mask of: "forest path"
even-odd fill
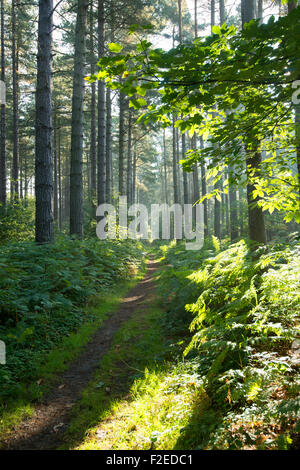
[[[92,378],[99,366],[100,360],[111,348],[115,334],[124,323],[129,320],[136,310],[146,309],[154,289],[154,272],[157,268],[156,261],[150,260],[147,267],[147,271],[144,277],[123,299],[119,309],[108,318],[94,335],[79,358],[70,364],[67,370],[58,377],[58,384],[36,405],[34,416],[21,423],[10,436],[1,448],[8,450],[55,450],[63,443],[63,437],[72,417],[72,408],[79,399],[83,390]]]

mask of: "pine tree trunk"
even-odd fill
[[[1,103],[1,139],[0,162],[0,204],[3,209],[6,205],[6,108],[5,103]],[[1,10],[1,80],[5,85],[6,79],[5,66],[5,35],[4,14],[5,16],[4,7],[4,0],[1,0],[0,6]]]
[[[246,147],[246,168],[248,181],[247,190],[248,216],[249,236],[251,240],[260,244],[266,244],[266,235],[263,211],[258,207],[259,197],[253,198],[253,193],[254,187],[250,181],[250,171],[251,169],[255,171],[259,169],[262,160],[261,153],[256,150],[255,148],[250,150]],[[254,18],[255,18],[255,0],[242,0],[242,22],[243,26]]]
[[[86,57],[86,41],[87,19],[88,0],[81,0],[78,4],[76,25],[75,40],[73,89],[72,108],[71,154],[70,183],[70,234],[80,238],[83,237],[83,173],[82,168],[83,164],[82,160],[83,152],[83,116],[84,94],[85,61]]]
[[[106,202],[111,204],[112,198],[111,192],[112,190],[112,161],[111,163],[112,157],[112,109],[111,96],[111,92],[110,88],[107,88],[106,95],[106,159],[105,157],[106,165]]]
[[[96,82],[91,83],[91,131],[90,154],[90,170],[91,192],[91,198],[92,204],[96,197],[97,191],[97,156],[96,133]],[[90,5],[90,54],[91,70],[91,74],[95,74],[95,66],[96,58],[95,60],[94,41],[94,19],[93,2]]]
[[[164,162],[163,160],[164,168],[164,181],[165,203],[168,204],[169,204],[168,198],[168,194],[167,175],[167,159],[166,140],[166,132],[164,128],[163,133],[163,154]]]
[[[184,204],[188,204],[189,203],[188,186],[188,177],[187,172],[183,171],[183,184],[184,200]],[[186,137],[184,133],[182,136],[182,159],[184,160],[186,156]]]
[[[36,145],[35,182],[36,204],[36,243],[45,243],[53,241],[53,223],[52,204],[53,191],[52,136],[52,108],[51,85],[51,57],[52,41],[53,19],[53,0],[39,0],[38,41],[37,66],[36,108]]]
[[[131,192],[132,186],[132,148],[131,150],[132,142],[132,112],[129,108],[128,119],[128,141],[127,162],[127,192],[128,204],[130,205],[132,204],[131,200],[131,196],[132,190]]]
[[[204,233],[204,238],[208,238],[209,234],[208,219],[208,201],[206,198],[203,202],[203,207]],[[201,163],[201,189],[202,197],[204,197],[207,193],[206,173],[205,162]],[[200,145],[202,149],[203,147],[203,140],[201,136],[200,138]]]
[[[220,26],[221,26],[225,23],[226,19],[225,2],[225,0],[219,0],[219,5],[220,21]]]
[[[120,92],[119,103],[119,196],[125,196],[124,175],[124,146],[125,126],[125,119],[124,121],[125,116],[126,102],[124,94]]]
[[[133,164],[133,176],[132,193],[132,199],[133,205],[136,201],[135,202],[136,197],[136,176],[137,158],[137,154],[136,149],[134,149]]]
[[[257,16],[261,25],[263,22],[263,0],[258,0],[257,7]]]
[[[233,167],[229,166],[228,168],[229,172],[229,195],[230,217],[230,234],[231,242],[235,242],[238,237],[238,221],[237,204],[236,189],[232,182],[233,174]]]
[[[57,119],[56,110],[54,110],[53,123],[54,130],[53,135],[53,152],[54,174],[54,221],[57,222],[58,220],[58,175],[57,154]]]
[[[98,180],[97,184],[98,200],[98,205],[105,203],[106,196],[105,181],[106,178],[105,173],[106,168],[105,159],[105,141],[106,137],[105,120],[105,86],[104,81],[99,80],[98,83],[98,154],[97,158],[98,162]],[[98,0],[98,54],[99,58],[103,57],[105,52],[104,47],[104,0]]]
[[[17,2],[16,0],[12,0],[12,71],[13,93],[13,153],[12,176],[12,198],[14,201],[18,200],[19,194],[19,180],[18,182],[19,174],[19,124],[18,93],[18,75],[16,37],[16,10]]]
[[[211,31],[212,29],[215,24],[215,0],[211,0]]]
[[[175,124],[175,117],[173,116],[172,137],[172,149],[173,173],[173,181],[174,199],[174,203],[179,203],[178,179],[177,156],[176,135]]]
[[[59,206],[59,229],[61,232],[62,228],[62,212],[63,208],[62,193],[62,172],[61,151],[61,132],[60,127],[58,127],[57,132],[57,142],[58,162],[58,186]]]

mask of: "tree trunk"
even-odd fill
[[[263,0],[258,0],[257,5],[257,16],[259,20],[259,23],[262,24],[263,22]]]
[[[12,181],[12,200],[18,200],[19,194],[19,180],[18,182],[19,174],[19,125],[18,94],[18,68],[16,40],[16,10],[17,2],[16,0],[12,0],[12,72],[13,94],[13,146]]]
[[[128,204],[131,205],[131,196],[132,190],[131,192],[132,180],[132,153],[131,149],[132,143],[132,112],[129,108],[128,119],[128,141],[127,162],[127,192]]]
[[[87,18],[88,0],[82,0],[78,3],[77,12],[76,29],[75,36],[74,69],[73,88],[72,111],[71,151],[70,186],[70,234],[81,238],[83,235],[83,174],[82,170],[83,140],[83,116],[84,94],[85,61],[86,57],[86,40]]]
[[[90,154],[90,161],[91,165],[90,169],[91,173],[90,179],[91,183],[91,200],[93,205],[94,203],[97,192],[97,155],[96,132],[96,82],[91,83],[91,131]],[[95,74],[95,62],[94,39],[94,16],[93,5],[91,2],[90,7],[90,54],[91,70],[91,74]]]
[[[167,174],[167,159],[166,140],[166,132],[164,128],[163,133],[163,153],[164,177],[164,185],[165,199],[165,203],[167,204],[169,203],[168,198],[168,193]]]
[[[54,128],[53,149],[54,171],[54,221],[57,222],[58,220],[58,170],[57,159],[58,161],[57,154],[57,119],[56,110],[54,110],[53,123]]]
[[[179,197],[178,173],[177,154],[176,135],[175,122],[175,118],[173,115],[172,136],[172,150],[173,172],[173,182],[174,198],[174,202],[175,204],[180,202]]]
[[[266,244],[266,235],[263,211],[258,206],[259,198],[253,198],[253,193],[254,187],[250,181],[250,176],[249,174],[251,170],[255,171],[259,169],[262,160],[261,153],[256,150],[255,147],[256,143],[254,143],[254,148],[250,150],[246,147],[246,163],[248,183],[247,188],[248,216],[249,236],[251,240],[260,244]],[[242,22],[243,26],[254,18],[255,18],[255,0],[242,0]]]
[[[106,165],[106,202],[111,203],[112,198],[111,194],[112,188],[112,161],[111,163],[112,157],[112,113],[111,92],[110,88],[107,88],[106,95],[106,159],[105,157]]]
[[[233,174],[233,167],[229,166],[228,168],[229,172],[229,195],[230,217],[230,234],[231,242],[233,242],[237,240],[238,236],[238,221],[237,204],[236,189],[232,182]]]
[[[178,4],[179,22],[179,41],[181,45],[182,43],[183,35],[183,31],[182,14],[182,0],[178,0]]]
[[[132,200],[133,204],[135,203],[136,183],[136,172],[137,160],[137,156],[136,149],[134,149],[133,166],[133,176],[132,193]]]
[[[221,26],[225,23],[226,19],[225,2],[225,0],[219,0],[219,6],[220,20],[220,24]]]
[[[4,209],[6,205],[6,108],[5,103],[1,103],[1,139],[0,162],[0,204]],[[4,0],[1,0],[0,6],[1,8],[1,81],[5,84],[6,80],[5,67],[5,40],[4,11]]]
[[[39,0],[38,41],[37,66],[36,108],[36,145],[35,182],[36,204],[36,243],[45,243],[53,241],[53,225],[52,202],[53,191],[52,140],[52,108],[51,85],[51,57],[52,41],[53,19],[53,0]]]
[[[59,210],[59,229],[61,232],[62,228],[62,172],[61,151],[61,132],[60,127],[58,127],[57,132],[57,142],[58,162],[58,182]]]
[[[184,200],[184,204],[188,204],[189,203],[188,188],[188,177],[187,172],[183,171],[183,184]],[[186,137],[184,133],[182,136],[182,159],[184,160],[186,156]]]
[[[203,216],[204,224],[204,238],[208,238],[209,234],[208,221],[208,201],[206,198],[203,202],[203,208],[204,212]],[[207,193],[206,173],[205,162],[201,163],[201,187],[202,197],[204,197]],[[200,138],[200,145],[202,149],[203,147],[203,140],[201,136]]]
[[[199,37],[198,36],[198,0],[194,0],[194,30],[195,38]]]
[[[215,24],[215,0],[211,0],[211,31],[212,29]]]
[[[120,93],[119,102],[119,196],[125,196],[124,175],[124,145],[125,125],[125,119],[124,121],[125,116],[126,102],[124,93]]]
[[[241,0],[241,4],[242,22],[242,26],[244,29],[244,25],[249,22],[253,19],[255,18],[255,12],[256,0]]]
[[[105,121],[105,85],[104,81],[99,80],[98,83],[98,158],[98,181],[97,185],[98,199],[98,205],[105,203],[106,196],[105,183],[105,172],[106,168],[105,159],[105,140],[106,136]],[[98,54],[99,58],[103,57],[105,52],[104,47],[104,0],[98,0]]]

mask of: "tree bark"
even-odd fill
[[[83,237],[83,175],[82,171],[83,141],[83,118],[85,66],[86,54],[86,40],[87,20],[88,0],[81,0],[78,4],[76,25],[75,40],[73,89],[72,108],[71,154],[70,183],[70,234],[80,238]]]
[[[91,200],[93,205],[94,203],[97,192],[97,155],[96,132],[96,82],[91,83],[91,131],[90,154],[90,161],[91,165],[90,170],[91,174],[90,178],[91,184]],[[95,72],[95,62],[94,39],[94,17],[93,4],[91,1],[90,8],[90,52],[91,72],[92,76]]]
[[[231,242],[233,242],[237,240],[238,236],[238,221],[237,204],[236,189],[232,182],[233,174],[233,168],[234,167],[230,166],[228,167],[229,173],[229,195],[230,217],[230,234]]]
[[[53,241],[53,219],[52,208],[53,186],[52,141],[52,107],[51,84],[52,37],[53,23],[53,0],[39,0],[38,41],[37,66],[36,108],[36,146],[35,151],[36,155],[35,172],[36,214],[36,243],[45,243]]]
[[[219,0],[219,6],[220,20],[220,24],[221,26],[225,23],[226,19],[225,2],[225,0]]]
[[[1,103],[1,139],[0,162],[0,204],[4,209],[6,205],[6,108],[5,103]],[[5,66],[6,68],[5,59],[5,31],[4,14],[5,16],[4,7],[4,0],[1,0],[0,6],[1,10],[1,80],[5,85],[6,79],[6,73]]]
[[[209,234],[208,219],[208,200],[206,199],[203,201],[204,211],[203,217],[204,221],[204,238],[208,238]],[[205,162],[201,163],[201,187],[202,197],[204,197],[207,193],[206,173]],[[201,136],[200,138],[200,145],[202,149],[203,147],[203,140]]]
[[[106,176],[105,175],[106,166],[105,161],[105,141],[106,137],[105,120],[105,86],[104,81],[99,80],[98,83],[98,154],[97,158],[98,162],[98,181],[97,185],[98,199],[98,205],[105,203],[106,196],[105,183]],[[98,52],[99,58],[103,57],[105,52],[104,47],[104,0],[99,0],[98,5]]]
[[[17,58],[16,35],[16,10],[17,2],[16,0],[12,0],[12,71],[13,93],[13,150],[12,173],[12,200],[14,201],[18,200],[19,194],[19,127],[18,90],[18,62]]]
[[[165,199],[165,203],[167,204],[169,203],[168,198],[168,194],[167,175],[167,158],[166,139],[166,132],[164,128],[163,133],[163,157],[164,175],[164,185]]]
[[[263,0],[258,0],[257,5],[257,16],[259,20],[259,23],[262,24],[263,22]]]
[[[58,161],[57,152],[57,120],[56,109],[54,110],[53,123],[54,129],[53,146],[53,150],[54,172],[54,221],[57,222],[58,220],[58,168],[57,159]]]
[[[254,147],[250,150],[246,146],[246,169],[248,181],[247,188],[248,218],[249,236],[251,240],[260,244],[266,244],[266,234],[264,218],[262,208],[258,207],[259,199],[258,197],[254,198],[253,195],[254,187],[250,180],[250,174],[251,170],[257,171],[261,164],[262,159],[261,154],[255,147],[258,144],[254,142]],[[255,18],[255,0],[242,0],[242,22],[243,26],[254,18]]]
[[[132,142],[132,112],[129,108],[128,117],[128,141],[127,162],[127,192],[128,204],[130,205],[132,204],[131,200],[132,188],[132,148],[131,150]]]
[[[173,171],[173,182],[174,198],[174,202],[175,204],[180,202],[179,197],[178,173],[177,153],[176,136],[175,122],[175,118],[173,115],[172,136],[172,151]]]
[[[125,116],[126,102],[124,94],[120,92],[119,103],[119,196],[125,196],[124,175],[124,144],[125,126],[125,122],[124,118]]]
[[[112,187],[112,129],[112,109],[111,96],[111,92],[110,88],[107,88],[106,95],[106,156],[105,160],[106,162],[106,202],[111,204],[112,198],[112,193],[111,195]]]

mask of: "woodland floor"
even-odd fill
[[[156,262],[150,259],[145,276],[123,299],[119,309],[108,318],[94,335],[79,358],[70,364],[67,370],[59,376],[57,381],[51,391],[45,395],[35,407],[35,415],[19,424],[1,448],[9,450],[53,450],[65,445],[65,436],[72,418],[72,409],[80,399],[82,392],[93,377],[99,366],[99,361],[108,352],[112,345],[116,334],[123,324],[131,318],[134,313],[142,310],[144,315],[155,287],[153,275],[157,267]]]

